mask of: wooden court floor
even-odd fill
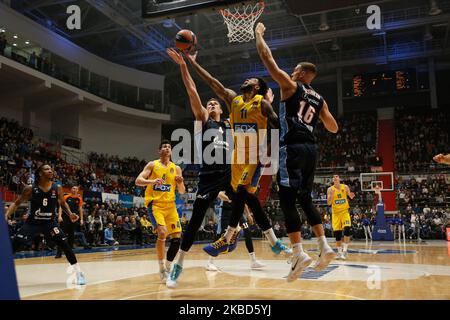
[[[204,300],[232,299],[261,300],[280,299],[287,300],[316,299],[327,300],[367,299],[376,300],[429,299],[450,300],[450,243],[443,241],[431,241],[423,243],[375,242],[355,242],[351,244],[348,261],[334,261],[323,271],[319,273],[309,268],[305,270],[300,279],[292,283],[287,283],[285,278],[290,267],[285,256],[273,256],[266,241],[254,240],[256,257],[266,265],[262,270],[251,270],[249,256],[242,241],[235,251],[227,255],[222,255],[216,260],[216,264],[221,270],[217,272],[206,271],[207,256],[202,250],[202,245],[194,245],[185,260],[185,266],[176,289],[168,289],[159,279],[155,248],[145,249],[79,254],[78,259],[88,281],[87,286],[76,286],[72,284],[73,277],[64,258],[56,261],[53,257],[22,259],[15,260],[20,292],[22,299],[83,299],[94,300],[101,299],[114,300],[197,299]],[[313,258],[317,258],[316,241],[305,241],[304,248]]]

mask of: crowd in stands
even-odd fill
[[[339,124],[340,129],[337,134],[331,134],[322,126],[318,126],[315,132],[316,138],[318,142],[319,155],[318,168],[333,167],[345,167],[349,171],[354,171],[366,167],[371,157],[375,156],[377,128],[377,121],[376,114],[368,113],[357,113],[337,120]]]
[[[441,109],[438,111],[425,111],[414,113],[399,110],[396,115],[396,167],[397,171],[402,173],[419,172],[426,172],[437,167],[441,169],[447,169],[443,166],[440,166],[433,162],[433,156],[440,153],[447,153],[450,144],[449,133],[450,113]]]

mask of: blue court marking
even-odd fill
[[[339,268],[339,265],[328,265],[325,269],[319,272],[317,272],[312,268],[308,268],[303,272],[299,278],[302,279],[310,279],[315,280],[320,278],[331,272],[336,269]]]
[[[333,271],[341,267],[345,267],[361,269],[369,269],[370,267],[366,265],[344,264],[330,264],[323,270],[319,272],[317,272],[311,267],[306,268],[303,272],[299,278],[300,279],[306,279],[315,280],[319,279]],[[390,269],[392,268],[382,267],[377,267],[380,269]],[[283,277],[287,279],[287,276]]]

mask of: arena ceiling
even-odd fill
[[[199,61],[227,85],[234,86],[250,75],[267,76],[266,72],[260,63],[255,50],[254,41],[247,44],[230,44],[227,40],[227,31],[221,16],[214,12],[176,18],[172,23],[153,22],[141,18],[141,0],[79,0],[75,1],[19,0],[14,2],[14,9],[69,39],[80,46],[108,60],[139,69],[166,75],[168,91],[180,89],[179,69],[166,57],[165,48],[173,45],[174,36],[181,29],[192,29],[199,39]],[[450,0],[389,0],[372,2],[381,6],[383,28],[375,32],[366,28],[366,9],[369,4],[356,5],[301,15],[290,14],[284,0],[266,0],[266,9],[260,19],[267,26],[266,38],[281,67],[291,70],[297,61],[306,59],[317,63],[324,76],[334,74],[337,67],[350,68],[360,65],[380,65],[394,62],[422,59],[432,56],[448,56],[450,49]],[[69,31],[65,26],[67,17],[65,8],[70,4],[79,4],[82,14],[82,30]],[[320,28],[325,23],[329,28]],[[207,91],[203,85],[200,90]]]

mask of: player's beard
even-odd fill
[[[253,86],[250,84],[242,84],[240,88],[240,91],[243,93],[249,93],[253,90]]]

